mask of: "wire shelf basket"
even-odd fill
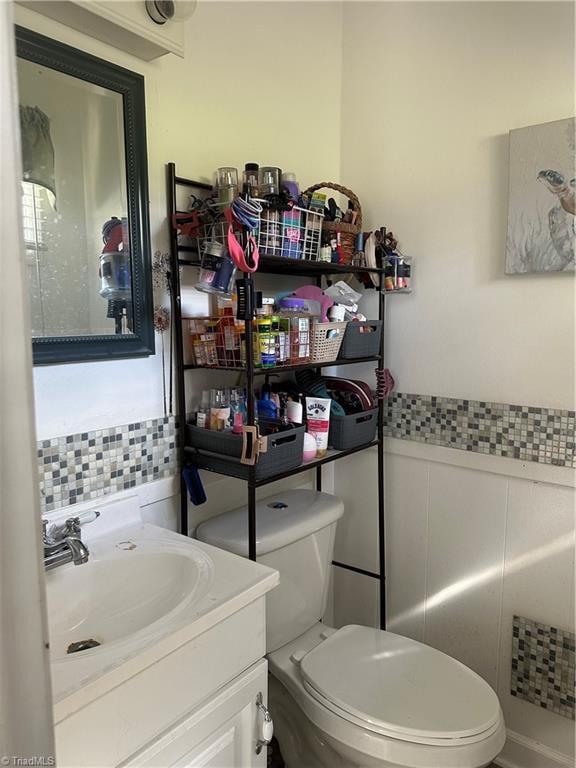
[[[312,261],[318,260],[321,243],[323,213],[294,206],[291,210],[281,211],[270,208],[264,200],[258,200],[264,207],[253,233],[260,255]],[[195,248],[200,262],[206,254],[215,250],[214,244],[218,244],[227,249],[229,224],[225,217],[226,205],[211,200],[200,209],[189,212],[194,225],[182,227],[178,235],[178,244]]]
[[[323,213],[294,206],[291,210],[282,212],[265,208],[262,214],[256,240],[261,255],[313,261],[318,260],[321,243]]]
[[[236,319],[230,316],[211,318],[196,318],[187,320],[193,364],[197,367],[208,368],[246,369],[246,335],[244,321]],[[308,363],[311,359],[311,326],[308,318],[291,318],[275,316],[255,321],[252,339],[255,368],[267,369]]]

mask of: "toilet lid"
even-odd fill
[[[500,720],[499,700],[491,687],[474,672],[456,660],[426,645],[386,631],[358,626],[347,626],[337,631],[303,657],[300,666],[305,685],[311,694],[338,713],[356,722],[360,721],[365,728],[406,740],[435,742],[439,739],[456,739],[476,736],[496,727]]]

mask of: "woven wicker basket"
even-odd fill
[[[357,214],[356,224],[351,224],[339,222],[332,222],[324,220],[322,226],[323,232],[334,233],[340,233],[340,241],[345,264],[350,264],[355,251],[356,237],[362,230],[362,211],[359,199],[352,191],[345,187],[334,183],[326,182],[322,182],[311,186],[305,190],[303,194],[310,195],[314,192],[324,188],[336,191],[347,197],[352,204],[353,209]]]
[[[311,328],[311,362],[329,362],[337,359],[344,336],[347,324],[347,320],[342,322],[313,322]],[[333,338],[328,338],[330,332],[338,330],[338,334]]]

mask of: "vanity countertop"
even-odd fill
[[[82,566],[65,565],[47,574],[54,718],[58,723],[159,661],[258,599],[279,584],[279,574],[272,569],[154,525],[139,523],[111,531],[90,541],[90,561]],[[65,650],[70,639],[78,640],[105,635],[104,624],[110,639],[103,641],[101,646],[70,655]]]

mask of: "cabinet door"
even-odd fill
[[[136,768],[257,768],[266,768],[266,748],[256,755],[257,741],[259,737],[259,718],[256,700],[259,693],[267,700],[267,661],[261,660],[223,689],[202,706],[188,713],[175,725],[121,765]]]

